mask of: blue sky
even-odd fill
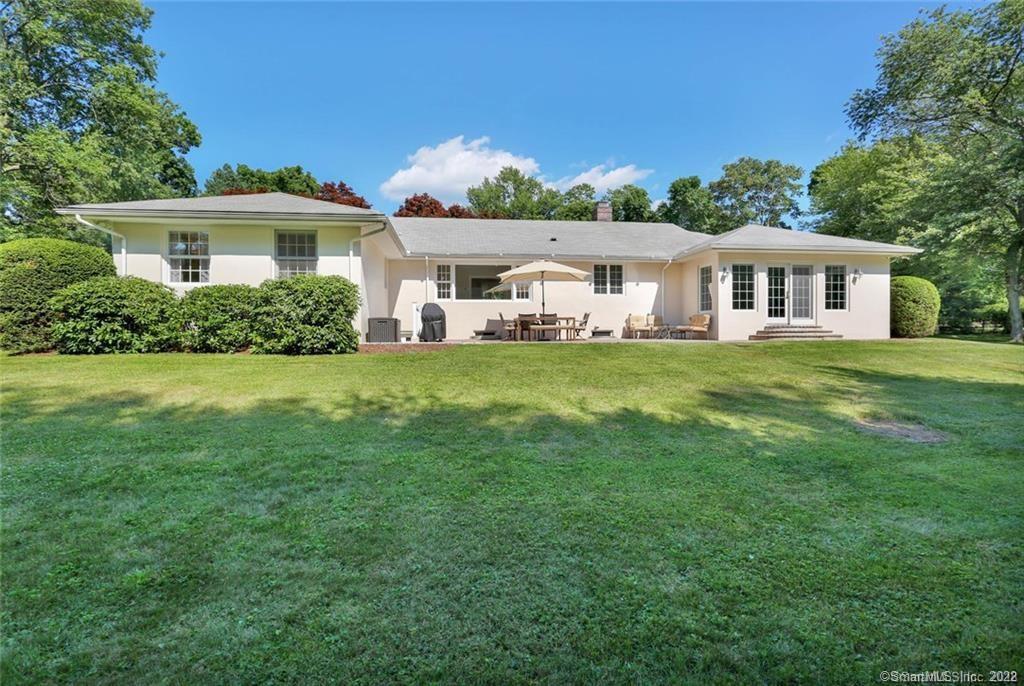
[[[451,202],[459,199],[466,184],[511,163],[557,186],[587,179],[600,187],[636,182],[659,200],[674,177],[695,174],[706,180],[717,178],[722,164],[744,155],[779,159],[802,166],[807,173],[850,138],[842,107],[854,89],[872,84],[879,38],[911,20],[926,3],[631,3],[507,4],[179,3],[157,2],[149,42],[164,53],[158,82],[198,125],[205,141],[190,156],[201,184],[212,170],[226,162],[272,168],[299,163],[322,180],[343,179],[382,210],[391,212],[406,194],[425,190]]]

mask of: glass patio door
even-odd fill
[[[767,265],[767,318],[770,323],[805,324],[813,322],[814,317],[813,294],[813,268],[808,265]]]
[[[773,323],[788,323],[788,267],[783,265],[768,265],[767,270],[767,316],[769,321]]]
[[[813,321],[814,316],[813,301],[813,270],[811,266],[805,265],[792,265],[791,270],[790,315],[792,323],[800,323],[804,324]]]

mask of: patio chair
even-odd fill
[[[519,324],[521,334],[520,339],[530,340],[530,327],[535,322],[537,315],[533,313],[526,314],[520,313],[517,317]]]
[[[648,315],[637,315],[629,314],[627,320],[627,335],[633,338],[639,338],[645,333],[649,336],[653,328],[648,322]]]
[[[514,337],[516,327],[515,322],[504,318],[503,314],[499,312],[499,319],[503,335],[503,340],[509,339]]]
[[[586,312],[581,320],[577,322],[573,329],[572,328],[574,338],[578,338],[586,329],[589,320],[590,312]]]
[[[672,334],[681,334],[684,338],[688,338],[690,334],[695,334],[702,333],[705,339],[708,338],[708,334],[711,321],[711,314],[696,314],[689,316],[689,325],[682,325],[674,327],[671,331]]]

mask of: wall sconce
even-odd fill
[[[727,265],[723,265],[721,269],[721,272],[722,276],[727,276],[729,272],[728,267]]]
[[[853,274],[853,280],[855,284],[863,275],[863,271],[859,268],[855,268]]]

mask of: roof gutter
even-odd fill
[[[74,217],[77,222],[87,227],[95,229],[109,235],[120,239],[120,248],[121,262],[119,272],[120,276],[127,276],[127,262],[126,237],[123,235],[105,227],[92,223],[86,220],[79,214],[75,214]]]

